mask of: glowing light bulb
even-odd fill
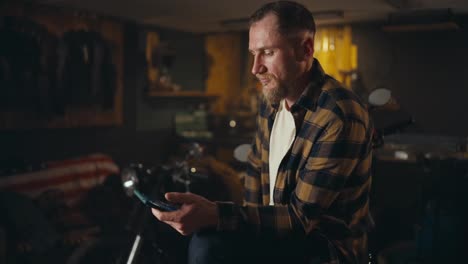
[[[134,185],[134,182],[132,180],[128,180],[123,183],[123,184],[125,188],[128,188]]]
[[[236,127],[237,124],[235,120],[231,120],[229,123],[229,126],[232,128]]]

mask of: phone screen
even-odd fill
[[[134,190],[134,193],[141,202],[147,206],[163,211],[167,212],[168,211],[175,211],[179,209],[180,207],[176,205],[165,202],[158,200],[153,200],[149,198],[138,190]]]

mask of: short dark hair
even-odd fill
[[[298,3],[290,1],[278,1],[265,4],[252,14],[249,21],[250,25],[261,20],[267,15],[271,13],[275,14],[278,19],[278,29],[281,34],[286,34],[301,30],[306,30],[315,33],[316,28],[313,16],[311,12],[306,8],[302,5]]]

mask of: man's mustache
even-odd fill
[[[254,76],[260,81],[264,80],[268,80],[273,79],[273,76],[269,74],[258,74]]]

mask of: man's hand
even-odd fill
[[[218,212],[216,203],[208,200],[198,195],[190,193],[182,193],[173,192],[165,194],[165,197],[169,202],[181,205],[180,209],[172,212],[163,212],[153,208],[152,211],[153,215],[159,220],[169,225],[181,234],[184,235],[189,235],[205,227],[215,227],[218,222]]]

